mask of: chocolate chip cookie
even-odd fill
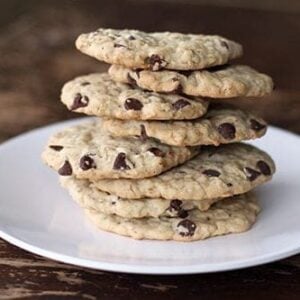
[[[204,212],[197,209],[191,210],[186,218],[173,218],[165,217],[155,218],[151,217],[147,218],[125,218],[115,215],[101,213],[93,209],[85,209],[88,218],[99,228],[103,230],[138,239],[170,240],[183,241],[190,241],[201,240],[215,236],[233,233],[239,233],[247,230],[253,225],[260,210],[255,198],[252,194],[246,194],[229,198],[216,203],[207,211]]]
[[[112,64],[123,65],[130,68],[138,68],[149,69],[155,71],[163,69],[188,70],[202,69],[207,67],[221,65],[229,61],[242,55],[242,46],[237,43],[220,36],[214,35],[188,34],[165,32],[148,33],[136,30],[119,30],[101,28],[93,32],[82,34],[76,39],[76,46],[80,51],[97,59]]]
[[[148,120],[190,119],[201,117],[207,110],[208,102],[200,98],[188,98],[182,95],[170,94],[162,94],[144,91],[138,88],[134,88],[128,84],[117,83],[113,81],[107,73],[97,73],[78,77],[65,84],[62,90],[61,101],[72,111],[96,116],[123,119]]]
[[[144,142],[136,138],[114,138],[104,132],[100,121],[94,122],[89,121],[63,130],[55,134],[50,138],[42,156],[45,163],[55,170],[62,176],[69,176],[73,175],[79,178],[141,178],[153,176],[184,162],[192,157],[199,151],[199,147],[174,147],[161,144],[153,140]]]
[[[177,146],[212,145],[217,145],[230,143],[259,138],[265,134],[267,126],[265,121],[258,117],[238,109],[230,108],[211,108],[206,115],[198,119],[182,121],[143,121],[108,119],[103,120],[103,128],[116,137],[120,137],[139,136],[141,140],[146,140],[149,138],[154,138],[165,144]]]
[[[199,96],[215,98],[226,98],[244,96],[255,97],[267,95],[273,90],[273,81],[267,74],[260,73],[252,68],[244,65],[226,65],[214,67],[205,70],[187,71],[183,72],[166,70],[155,72],[148,70],[144,70],[140,69],[134,70],[118,65],[110,66],[109,73],[114,81],[126,83],[132,83],[141,88],[157,92],[173,93],[177,93],[194,96]]]
[[[104,192],[99,189],[92,183],[88,180],[84,179],[77,179],[74,177],[60,177],[60,181],[63,187],[66,188],[72,197],[81,207],[91,209],[106,214],[114,214],[121,217],[130,218],[159,217],[163,216],[184,218],[188,216],[190,210],[195,209],[195,208],[201,211],[207,211],[211,205],[220,199],[208,199],[200,201],[182,201],[177,199],[169,200],[158,198],[130,199],[122,198],[115,195]]]
[[[136,180],[128,180],[124,179],[114,180],[98,180],[94,182],[97,187],[102,190],[124,198],[136,199],[148,197],[155,198],[162,198],[170,200],[176,199],[183,200],[198,200],[229,197],[233,195],[245,193],[262,184],[270,180],[275,171],[275,166],[273,161],[269,155],[253,146],[241,143],[218,146],[217,147],[209,146],[201,148],[201,153],[194,158],[181,165],[155,177]]]

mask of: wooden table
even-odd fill
[[[78,53],[73,46],[75,37],[80,33],[102,26],[113,27],[128,27],[149,30],[173,30],[189,32],[219,33],[241,42],[245,48],[245,57],[240,60],[272,75],[276,84],[276,90],[272,95],[263,99],[245,99],[231,101],[237,105],[256,112],[265,118],[272,124],[300,133],[300,74],[300,21],[299,14],[292,12],[261,11],[231,8],[222,8],[201,6],[197,4],[164,3],[145,1],[32,1],[1,1],[1,8],[0,17],[0,141],[36,127],[78,116],[68,112],[58,101],[61,86],[67,80],[77,75],[99,70],[106,70],[106,66]],[[246,299],[300,299],[300,255],[263,266],[230,272],[201,275],[183,276],[149,276],[118,274],[90,270],[59,263],[30,254],[9,244],[0,240],[0,299],[11,299],[25,297],[32,299],[52,299],[58,297],[92,299]]]

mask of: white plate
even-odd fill
[[[270,128],[267,135],[254,143],[271,154],[275,161],[278,169],[273,181],[257,190],[263,208],[257,222],[251,230],[245,233],[213,238],[203,241],[187,243],[152,241],[139,241],[98,230],[85,220],[81,210],[58,184],[57,174],[42,164],[40,154],[49,135],[62,128],[74,124],[77,120],[57,124],[21,135],[1,145],[0,152],[0,236],[7,241],[31,252],[63,262],[97,269],[132,273],[155,274],[186,274],[229,270],[262,264],[283,258],[299,252],[300,246],[300,137],[276,128]]]

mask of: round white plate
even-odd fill
[[[262,264],[283,258],[299,252],[300,246],[300,138],[288,132],[274,128],[270,128],[267,135],[254,143],[271,154],[277,165],[277,172],[272,182],[256,190],[263,209],[256,223],[251,230],[245,233],[213,238],[203,241],[189,243],[152,241],[139,241],[98,230],[84,218],[82,211],[59,185],[56,173],[41,163],[40,154],[50,134],[79,120],[56,124],[24,134],[0,145],[0,236],[7,241],[31,252],[66,263],[103,270],[149,274],[186,274],[229,270]]]

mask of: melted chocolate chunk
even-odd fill
[[[170,204],[170,208],[172,208],[176,210],[177,210],[181,209],[182,201],[177,199],[173,199],[175,200],[171,200]]]
[[[127,98],[125,101],[125,102],[124,106],[126,110],[132,110],[139,111],[143,108],[143,104],[137,99],[133,98]]]
[[[84,155],[80,160],[80,168],[83,170],[88,170],[92,168],[96,168],[96,165],[93,159],[88,155]]]
[[[127,38],[130,40],[136,40],[136,38],[132,35],[131,35]]]
[[[84,81],[86,82],[83,82],[79,85],[83,86],[86,86],[92,84],[90,82]]]
[[[246,175],[249,180],[250,181],[254,181],[257,177],[261,175],[261,173],[251,168],[247,167],[246,168],[245,166],[244,171]]]
[[[220,176],[220,172],[216,170],[212,169],[206,169],[208,170],[204,170],[202,173],[207,176],[210,177],[218,177]]]
[[[180,235],[184,237],[193,236],[197,227],[195,223],[187,219],[180,221],[177,225],[178,230],[179,234]]]
[[[155,155],[155,156],[160,157],[164,157],[165,155],[165,153],[161,150],[159,148],[153,147],[151,148],[150,148],[147,150]]]
[[[181,201],[177,199],[170,201],[170,205],[168,210],[172,213],[174,210],[176,213],[177,217],[184,218],[186,218],[188,216],[188,212],[186,210],[182,209],[181,204],[182,206],[182,201]]]
[[[58,169],[58,174],[62,176],[68,176],[72,175],[72,167],[68,160],[66,160],[61,168]]]
[[[177,100],[174,104],[173,102],[172,106],[175,110],[179,110],[189,105],[191,105],[190,102],[184,99],[181,99]]]
[[[59,151],[58,152],[62,150],[64,147],[60,145],[49,145],[49,149],[50,148],[55,151]]]
[[[234,139],[235,137],[236,130],[234,125],[230,123],[222,123],[224,124],[220,124],[217,129],[218,131],[223,137],[224,138],[228,140]]]
[[[141,128],[140,135],[140,139],[143,143],[144,142],[146,141],[148,137],[146,131],[145,127],[142,123],[142,125],[140,125],[140,130]]]
[[[265,161],[261,160],[259,161],[258,161],[256,165],[257,167],[263,175],[267,176],[271,175],[271,170],[269,166]]]
[[[183,209],[179,210],[181,211],[178,211],[177,215],[178,217],[183,219],[187,217],[188,217],[189,214],[187,213],[189,212]]]
[[[75,110],[82,107],[86,107],[87,106],[89,102],[89,98],[87,96],[83,96],[79,93],[77,93],[74,98],[74,100],[72,105],[70,109],[73,110]]]
[[[160,70],[166,66],[167,64],[165,60],[158,55],[156,54],[154,54],[152,55],[146,59],[146,64],[147,62],[150,66],[151,70],[155,71]]]
[[[250,119],[250,126],[252,130],[259,131],[266,128],[266,125],[265,124],[261,124],[261,123],[254,119]]]
[[[126,154],[122,152],[118,154],[113,165],[113,169],[118,170],[127,170],[131,169],[126,163]]]

